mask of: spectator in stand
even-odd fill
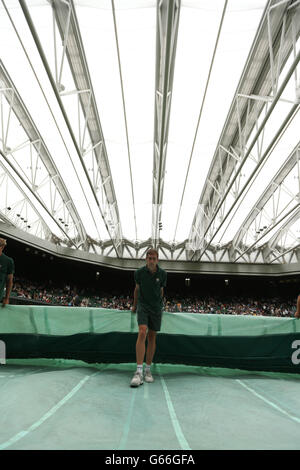
[[[78,293],[77,295],[76,293],[72,300],[72,306],[79,307],[81,303]]]
[[[82,307],[88,307],[89,303],[89,299],[87,298],[83,298],[80,305]]]

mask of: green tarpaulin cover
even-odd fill
[[[197,314],[187,313],[172,313],[164,312],[161,329],[157,337],[157,347],[153,362],[243,369],[250,370],[300,373],[300,320],[293,318],[267,317],[239,315]],[[96,308],[90,308],[8,305],[0,310],[0,339],[5,345],[7,359],[54,358],[83,360],[89,363],[135,363],[135,346],[138,329],[135,313],[128,311],[108,310]]]

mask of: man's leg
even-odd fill
[[[157,334],[155,330],[149,329],[148,334],[148,342],[146,356],[146,364],[144,380],[147,382],[153,382],[154,380],[152,375],[150,369],[155,352],[156,348],[156,334]]]
[[[155,353],[156,347],[156,331],[149,329],[148,334],[148,341],[146,357],[146,363],[149,367],[151,364]]]
[[[144,361],[145,353],[145,342],[147,334],[147,325],[139,325],[139,331],[137,340],[136,345],[136,357],[137,363],[138,365],[142,365]]]
[[[132,380],[131,381],[131,387],[137,387],[143,384],[143,365],[145,353],[145,342],[147,334],[147,325],[139,325],[139,331],[137,340],[136,345],[136,351],[137,369]]]

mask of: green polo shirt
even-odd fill
[[[157,270],[152,274],[150,270],[145,266],[135,271],[134,277],[136,282],[139,286],[138,299],[138,305],[146,309],[154,312],[158,312],[162,310],[163,306],[163,300],[161,296],[161,288],[166,287],[167,275],[166,271],[165,271],[157,265]]]
[[[0,300],[2,300],[4,292],[4,289],[6,285],[6,280],[8,275],[10,274],[14,274],[14,263],[13,259],[7,256],[3,253],[2,253],[0,257]]]

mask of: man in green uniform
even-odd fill
[[[132,308],[133,312],[137,311],[137,318],[139,330],[136,346],[137,369],[131,382],[131,387],[136,387],[142,384],[144,378],[146,382],[154,382],[150,369],[156,346],[156,333],[160,330],[162,317],[164,289],[166,287],[167,273],[163,269],[158,266],[158,251],[151,249],[147,251],[146,260],[146,266],[135,271],[135,279],[136,285],[134,293],[134,300]],[[143,364],[145,353],[146,351],[146,364],[145,374],[143,378]],[[145,352],[145,343],[148,333],[148,346]]]
[[[2,300],[2,307],[5,307],[6,304],[9,304],[9,299],[11,290],[13,285],[14,263],[13,259],[5,255],[3,251],[6,245],[6,240],[0,237],[0,303]],[[6,290],[5,297],[3,297],[4,293],[4,288],[6,285]]]

